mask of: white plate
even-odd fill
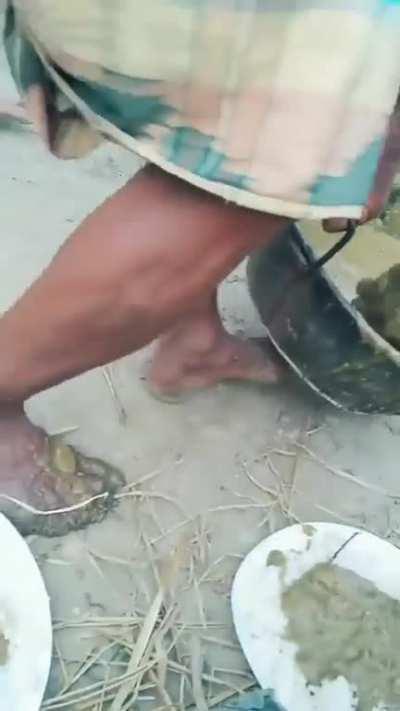
[[[51,663],[52,639],[51,619],[48,596],[38,567],[25,541],[6,518],[0,513],[0,630],[9,641],[8,658],[5,665],[0,666],[0,711],[38,711],[40,707],[47,682]]]
[[[371,534],[346,526],[327,523],[314,523],[302,525],[296,525],[277,532],[259,544],[246,558],[240,567],[235,579],[232,592],[232,606],[235,625],[240,643],[255,676],[262,689],[272,690],[276,701],[287,711],[352,711],[354,707],[353,689],[344,678],[324,682],[310,693],[307,681],[296,661],[297,646],[285,637],[287,619],[281,607],[281,593],[289,586],[317,564],[330,561],[344,543],[349,541],[335,558],[335,564],[352,571],[371,582],[381,591],[400,601],[400,551],[392,545]],[[266,563],[270,551],[282,551],[286,559],[285,569]],[[351,541],[352,535],[358,533]]]

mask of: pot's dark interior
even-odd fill
[[[315,257],[306,245],[297,228],[293,227],[270,248],[261,250],[249,260],[248,277],[250,291],[261,318],[276,346],[299,375],[323,396],[340,407],[360,413],[377,413],[400,414],[400,367],[396,352],[381,341],[371,330],[363,326],[356,313],[323,272],[308,275],[304,251],[308,251],[311,260]]]

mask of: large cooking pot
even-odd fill
[[[400,353],[375,332],[327,274],[326,269],[314,269],[317,256],[305,240],[297,227],[292,227],[272,245],[258,251],[250,258],[248,266],[248,282],[252,298],[273,344],[294,371],[314,390],[338,407],[358,413],[400,414]]]

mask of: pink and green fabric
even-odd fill
[[[145,0],[11,0],[6,23],[6,44],[12,70],[22,93],[42,92],[47,126],[43,132],[54,152],[67,158],[80,155],[98,143],[94,135],[107,137],[197,186],[242,205],[295,218],[359,217],[370,192],[388,125],[398,97],[400,82],[400,0]]]

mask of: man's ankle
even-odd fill
[[[24,416],[24,403],[21,401],[4,400],[0,402],[0,419],[7,419],[15,417],[19,417]]]

